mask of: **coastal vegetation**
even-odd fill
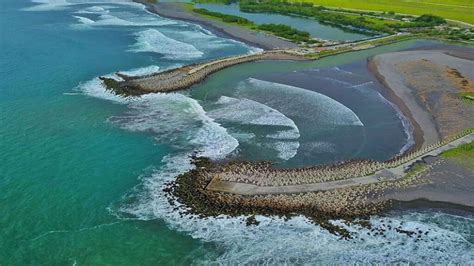
[[[323,6],[316,6],[306,3],[292,3],[270,0],[263,1],[249,0],[240,1],[240,11],[257,13],[261,12],[278,13],[288,15],[296,15],[314,18],[320,22],[348,28],[355,30],[367,30],[372,32],[385,33],[391,34],[397,32],[401,29],[411,28],[430,27],[438,26],[447,23],[444,19],[436,15],[425,14],[410,21],[406,21],[391,19],[374,18],[374,14],[364,14],[360,13],[356,15],[347,14],[330,10]]]
[[[305,42],[307,43],[312,41],[309,33],[304,31],[301,31],[286,25],[282,24],[262,24],[257,26],[257,29],[260,30],[273,33],[275,35],[298,43]]]
[[[460,94],[463,99],[466,103],[473,104],[474,104],[474,93],[472,92],[465,92]]]
[[[384,34],[393,34],[403,32],[408,32],[414,34],[421,34],[427,37],[449,40],[470,41],[474,40],[474,29],[469,27],[460,28],[449,26],[447,21],[443,17],[428,13],[424,13],[417,17],[415,16],[397,14],[393,11],[381,12],[350,10],[330,8],[308,2],[289,2],[277,0],[240,0],[239,5],[240,11],[251,13],[274,13],[292,16],[300,16],[316,20],[321,23],[330,25],[342,28],[347,31],[351,31],[369,35]],[[213,2],[228,3],[227,1],[213,0]],[[281,33],[280,38],[285,36]],[[299,40],[296,37],[294,41]]]
[[[314,6],[311,4],[293,4],[285,2],[275,1],[267,1],[259,2],[250,0],[240,2],[240,10],[244,12],[259,13],[277,13],[287,15],[298,15],[313,18],[323,23],[350,28],[353,30],[359,29],[361,31],[364,29],[376,32],[393,33],[394,30],[382,23],[375,23],[372,21],[367,20],[361,16],[351,16],[339,13],[325,12],[325,7],[319,6]]]
[[[203,8],[194,8],[193,11],[200,14],[213,17],[218,18],[225,22],[230,23],[237,23],[237,24],[253,26],[255,24],[252,22],[245,18],[237,16],[224,14],[223,13],[213,12]]]
[[[252,29],[268,32],[276,36],[281,37],[296,43],[303,43],[301,42],[309,43],[313,42],[308,32],[298,30],[294,28],[287,25],[281,24],[263,24],[257,25],[253,22],[247,19],[242,17],[215,12],[202,8],[194,8],[193,11],[202,15],[208,16],[222,20],[223,22],[230,23],[238,24],[244,26],[250,27]]]
[[[470,143],[465,144],[453,149],[447,151],[442,154],[443,157],[452,160],[461,165],[474,170],[474,142],[470,142]]]

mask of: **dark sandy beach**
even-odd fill
[[[368,67],[380,81],[384,84],[385,92],[389,97],[411,121],[414,127],[414,135],[417,147],[427,146],[463,130],[474,126],[474,108],[468,105],[464,106],[457,94],[473,90],[471,82],[473,77],[474,62],[468,59],[460,58],[461,53],[456,53],[459,57],[449,56],[449,51],[429,50],[418,50],[383,54],[369,58]],[[462,78],[452,76],[453,71],[459,72]],[[460,84],[467,81],[467,87]]]

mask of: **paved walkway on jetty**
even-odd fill
[[[149,92],[167,92],[185,89],[201,81],[211,74],[225,68],[238,64],[261,60],[308,60],[304,55],[292,50],[270,50],[272,51],[267,51],[224,58],[205,63],[189,65],[174,69],[143,77],[131,77],[120,83],[120,86],[124,86],[130,89],[137,89],[138,91]]]
[[[428,156],[438,156],[443,152],[450,149],[455,148],[461,145],[474,141],[474,133],[471,133],[415,158],[396,167],[381,170],[372,175],[362,177],[358,177],[342,180],[327,182],[307,184],[283,186],[258,186],[253,184],[225,181],[215,178],[208,184],[207,189],[218,192],[226,192],[235,194],[246,195],[284,194],[290,194],[310,192],[323,191],[334,189],[343,188],[361,185],[377,183],[382,181],[399,179],[404,177],[408,168],[414,163]]]

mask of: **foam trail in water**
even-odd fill
[[[135,7],[143,5],[136,3],[134,3],[128,0],[31,0],[32,3],[36,4],[36,5],[22,9],[25,11],[53,11],[62,10],[67,8],[72,5],[85,4],[93,3],[97,4],[99,3],[122,4],[130,5]]]
[[[128,99],[117,95],[111,91],[106,89],[106,88],[102,81],[97,77],[96,78],[80,84],[77,88],[77,90],[81,91],[85,94],[92,97],[108,100],[117,103],[127,103]],[[112,75],[108,75],[107,77],[114,78],[117,80],[120,80],[120,78],[116,76]]]
[[[402,112],[395,104],[388,100],[379,93],[377,91],[377,95],[386,103],[392,107],[395,111],[397,116],[400,120],[404,129],[404,132],[406,137],[406,141],[405,145],[401,148],[398,155],[402,155],[403,154],[407,151],[414,145],[415,145],[414,132],[414,128],[411,122]]]
[[[125,71],[119,71],[119,73],[124,74],[124,75],[133,77],[136,76],[144,76],[159,72],[160,71],[160,67],[155,65],[151,65],[146,67],[138,68]]]
[[[75,17],[77,19],[78,19],[79,22],[83,24],[87,24],[88,25],[93,24],[96,22],[93,20],[85,17],[79,16],[72,16]]]
[[[75,12],[73,13],[82,14],[103,14],[111,12],[107,9],[115,8],[112,6],[93,6]]]
[[[118,15],[112,15],[108,13],[101,14],[98,20],[95,21],[89,18],[80,17],[75,15],[74,17],[78,18],[80,23],[81,23],[85,26],[133,26],[137,27],[152,26],[162,26],[175,24],[177,23],[170,20],[162,19],[158,19],[154,17],[144,16],[138,16],[127,12],[126,14],[122,14],[122,17],[118,17]]]
[[[129,50],[135,52],[152,52],[161,54],[165,56],[165,58],[172,59],[180,59],[185,60],[194,59],[202,57],[203,53],[190,44],[181,42],[166,36],[159,31],[155,29],[147,29],[149,30],[142,31],[137,34],[137,43]]]
[[[165,165],[162,170],[145,179],[143,188],[124,198],[124,202],[130,202],[131,198],[138,199],[133,203],[123,204],[118,211],[127,215],[131,214],[140,219],[164,219],[173,229],[188,233],[194,238],[207,242],[214,242],[223,252],[216,258],[199,262],[205,264],[214,263],[227,265],[242,264],[344,264],[348,261],[363,264],[386,264],[395,263],[410,264],[465,263],[473,260],[473,244],[466,240],[469,236],[470,230],[463,231],[462,227],[474,221],[473,219],[456,221],[459,217],[453,218],[443,214],[433,218],[431,214],[416,213],[409,215],[394,215],[382,218],[376,217],[371,218],[371,223],[374,229],[384,230],[384,236],[376,234],[370,230],[354,224],[348,226],[338,221],[332,221],[344,227],[353,233],[354,238],[350,240],[343,240],[312,223],[306,218],[299,216],[288,220],[259,216],[255,217],[261,224],[254,226],[246,226],[244,217],[229,218],[224,216],[202,219],[188,215],[182,215],[174,209],[177,205],[170,205],[162,188],[165,182],[173,180],[175,175],[190,168],[187,156],[176,156],[165,158]],[[401,231],[422,232],[415,237],[411,237]]]
[[[214,159],[222,159],[233,151],[239,145],[238,141],[229,134],[226,129],[221,126],[208,116],[202,107],[197,101],[182,94],[176,93],[156,93],[141,96],[128,103],[129,111],[123,115],[110,117],[110,121],[127,130],[138,132],[148,132],[153,134],[159,143],[165,143],[182,148],[190,148],[195,151],[200,155]]]
[[[48,11],[61,10],[65,8],[71,4],[68,1],[64,0],[32,0],[33,3],[37,4],[37,5],[23,9],[26,11]]]
[[[208,115],[219,121],[236,123],[244,125],[257,125],[278,128],[278,132],[266,135],[266,137],[273,140],[267,146],[277,150],[280,158],[284,160],[288,160],[296,155],[300,143],[297,140],[300,136],[299,130],[295,122],[277,110],[258,102],[243,98],[239,99],[225,96],[221,96],[216,103],[218,107],[212,110],[208,111]]]
[[[250,78],[247,81],[241,82],[237,90],[237,95],[262,102],[271,107],[276,108],[288,117],[298,117],[305,120],[307,123],[311,123],[315,125],[346,125],[363,126],[363,124],[355,113],[350,109],[341,103],[325,95],[312,91],[292,86]],[[308,110],[314,110],[309,114]]]
[[[341,72],[346,74],[353,75],[353,73],[349,71],[344,70],[336,66],[332,68],[333,70]]]
[[[373,82],[367,82],[362,84],[352,86],[349,88],[353,88],[363,93],[373,95],[381,100],[386,104],[390,106],[394,109],[397,116],[401,122],[403,127],[406,138],[406,142],[399,151],[398,155],[402,155],[407,151],[415,144],[414,133],[414,128],[411,122],[401,111],[398,106],[393,103],[385,98],[382,94],[372,89],[368,90],[364,88],[369,85],[373,84]]]

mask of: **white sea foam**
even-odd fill
[[[193,45],[175,40],[166,36],[159,31],[155,29],[147,29],[149,30],[142,31],[138,33],[136,38],[137,42],[131,47],[130,51],[137,52],[152,52],[161,54],[165,56],[165,58],[171,59],[186,60],[202,57],[203,53],[197,49]]]
[[[110,121],[127,130],[138,132],[148,132],[153,134],[159,143],[165,143],[179,147],[185,147],[197,151],[199,155],[215,159],[222,159],[233,151],[239,145],[238,141],[229,134],[226,129],[221,126],[208,116],[202,107],[197,101],[182,94],[176,93],[170,93],[166,94],[158,93],[141,96],[128,103],[129,111],[122,115],[110,117]]]
[[[395,104],[383,97],[378,91],[377,94],[384,102],[392,107],[395,111],[397,116],[400,120],[404,129],[404,132],[406,137],[406,141],[405,145],[401,148],[398,155],[402,155],[414,145],[415,145],[414,132],[414,128],[411,122],[402,112]]]
[[[96,21],[85,17],[73,16],[79,19],[80,25],[91,27],[92,26],[131,26],[138,27],[151,26],[155,27],[159,26],[172,25],[177,23],[171,20],[163,19],[159,19],[155,17],[147,16],[138,16],[128,12],[117,14],[111,14],[108,12],[104,12],[99,17]]]
[[[252,99],[256,99],[263,102],[270,107],[276,108],[285,115],[291,117],[299,117],[303,119],[308,123],[324,126],[329,125],[346,125],[363,126],[363,124],[355,113],[350,109],[341,103],[325,95],[312,91],[292,86],[250,78],[247,81],[241,82],[237,90],[238,95]]]
[[[129,76],[143,76],[159,72],[160,71],[160,67],[156,65],[152,65],[146,67],[138,68],[125,71],[119,71],[119,73]]]
[[[365,82],[363,83],[350,86],[349,88],[356,88],[356,89],[358,88],[365,87],[374,83],[371,81],[368,82]]]
[[[336,66],[332,68],[333,70],[345,73],[346,74],[352,75],[353,73],[349,71],[344,70],[340,68],[337,66]]]
[[[161,93],[149,94],[138,97],[133,97],[125,98],[117,95],[105,89],[104,85],[100,79],[96,78],[79,85],[79,89],[84,93],[90,96],[128,105],[129,111],[125,114],[112,117],[108,120],[124,129],[136,132],[148,132],[153,134],[159,143],[166,143],[181,148],[187,148],[193,151],[196,151],[198,155],[208,157],[212,159],[222,159],[236,149],[239,144],[237,140],[228,133],[226,129],[221,126],[208,116],[202,107],[197,101],[182,94],[176,93],[171,93],[165,94]]]
[[[300,136],[299,130],[295,122],[277,110],[258,102],[243,98],[241,99],[232,98],[232,97],[221,96],[217,102],[216,101],[218,107],[208,112],[208,115],[219,121],[236,123],[244,125],[255,125],[276,127],[278,128],[278,132],[266,135],[265,137],[272,140],[264,146],[275,149],[282,160],[287,160],[295,156],[299,147],[299,142],[297,141]],[[280,127],[287,128],[282,130]]]
[[[219,107],[209,112],[209,115],[218,119],[246,124],[259,125],[263,125],[282,126],[292,128],[297,136],[293,136],[296,138],[300,137],[298,128],[294,122],[279,111],[259,102],[244,98],[239,99],[225,96],[221,96],[216,103],[220,106]]]
[[[111,12],[108,10],[115,7],[112,6],[91,6],[93,7],[88,7],[84,9],[76,11],[76,12],[73,13],[80,14],[103,14]]]
[[[351,87],[352,85],[352,83],[351,83],[334,78],[330,77],[325,77],[319,76],[316,78],[323,80],[327,80],[334,83],[342,85],[344,87]]]
[[[315,151],[319,153],[336,153],[337,149],[335,144],[333,143],[320,141],[317,141],[313,142],[309,142],[305,143],[305,147],[310,150]]]
[[[118,4],[124,4],[134,6],[141,6],[140,4],[134,3],[128,0],[31,0],[32,3],[36,4],[36,5],[22,9],[25,11],[53,11],[62,10],[67,8],[72,5],[87,4],[99,4],[103,3]]]
[[[76,88],[80,91],[89,96],[102,99],[108,100],[117,103],[127,103],[128,100],[126,98],[119,96],[108,90],[106,88],[102,81],[97,77],[81,84]],[[109,77],[112,77],[117,79],[117,80],[121,79],[118,77],[109,75]]]
[[[213,242],[223,251],[214,258],[205,259],[198,263],[207,264],[212,263],[229,265],[238,264],[344,264],[348,262],[363,264],[422,264],[469,263],[473,261],[473,244],[466,240],[472,232],[461,228],[474,221],[473,219],[456,217],[462,221],[454,222],[452,217],[442,214],[437,217],[420,213],[405,215],[395,215],[384,218],[376,217],[370,218],[373,228],[385,230],[384,235],[376,235],[368,229],[355,225],[348,226],[338,221],[332,222],[344,227],[353,233],[354,238],[350,240],[343,240],[300,216],[292,218],[287,221],[281,218],[256,216],[260,224],[256,226],[246,226],[244,217],[231,218],[224,216],[202,219],[187,215],[183,216],[170,205],[162,188],[165,182],[173,179],[177,172],[185,171],[191,167],[185,155],[165,158],[165,165],[162,169],[144,180],[144,188],[133,192],[125,198],[119,212],[135,216],[139,219],[164,219],[171,228],[187,233],[194,238],[207,242]],[[410,237],[396,230],[421,231],[420,237]]]
[[[82,83],[77,86],[76,90],[80,91],[86,95],[89,96],[102,99],[124,104],[136,101],[139,97],[126,97],[119,96],[108,90],[106,88],[102,81],[97,76],[91,80]],[[137,76],[146,75],[162,71],[181,66],[180,64],[175,64],[168,67],[164,68],[160,70],[160,66],[153,65],[140,68],[131,69],[131,70],[120,71],[118,72],[130,76]],[[115,74],[102,75],[108,78],[112,78],[118,81],[122,81],[123,79]]]
[[[77,19],[78,19],[79,22],[83,24],[91,24],[95,23],[95,21],[91,19],[85,17],[79,16],[72,16],[75,17]]]
[[[271,144],[271,148],[274,148],[278,153],[278,157],[283,160],[288,160],[296,156],[300,143],[297,141],[277,141]]]
[[[37,5],[35,5],[24,9],[22,10],[29,11],[48,11],[61,10],[67,8],[70,4],[68,1],[64,0],[33,0],[31,1]]]

